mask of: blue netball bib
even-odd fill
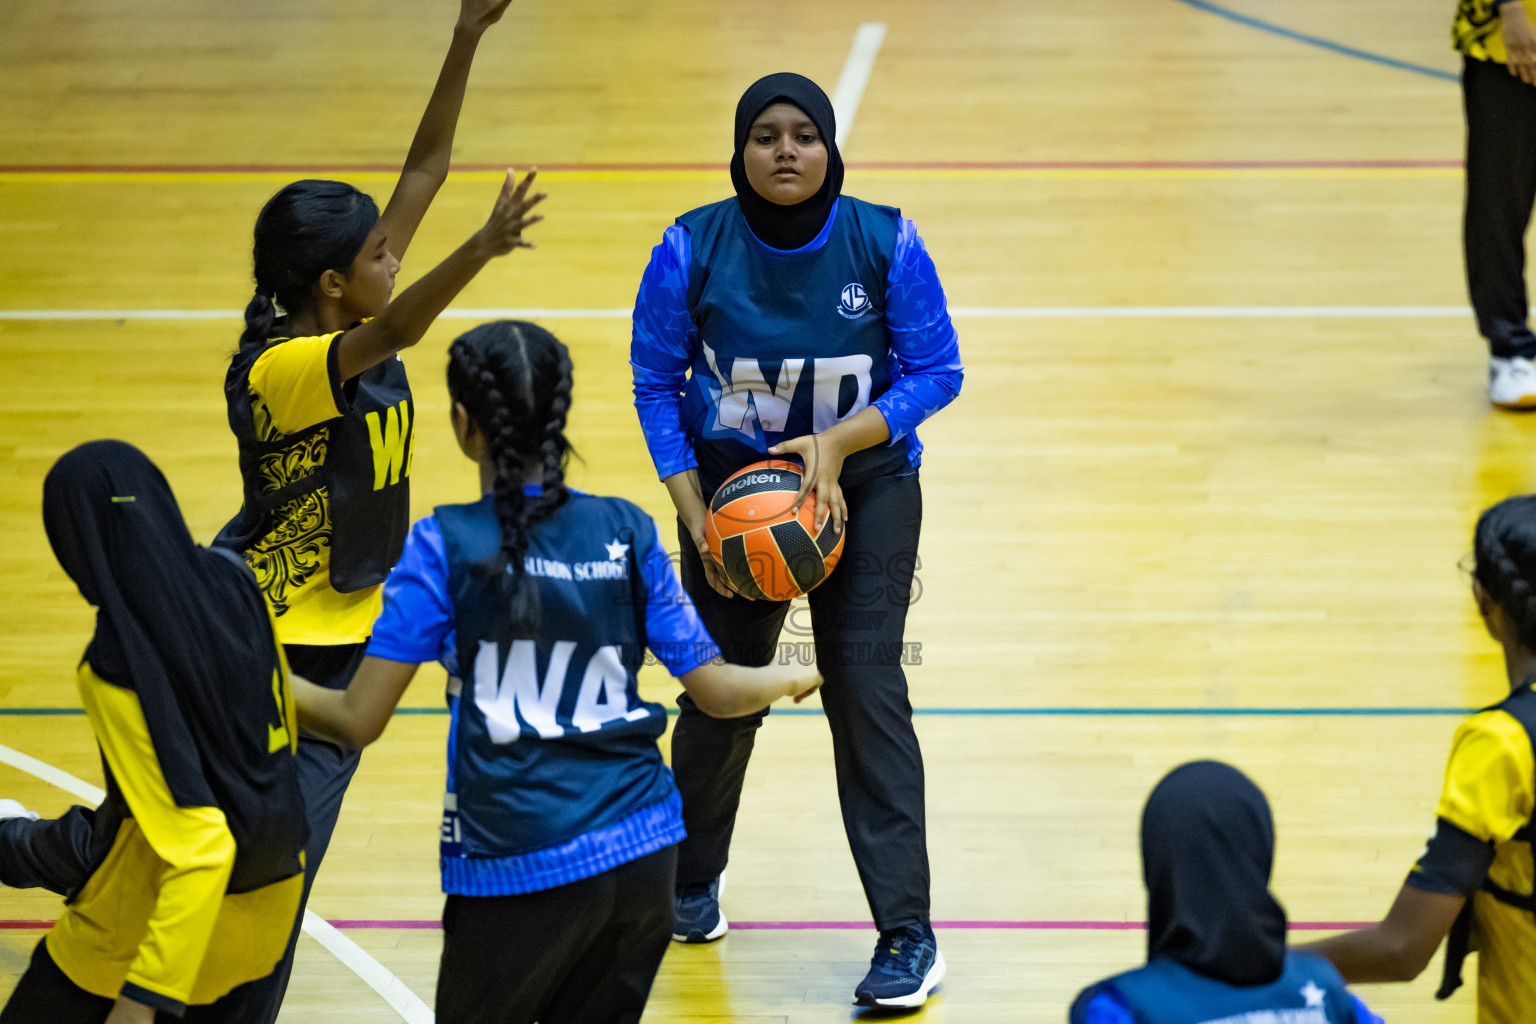
[[[884,321],[885,293],[898,231],[899,211],[842,196],[819,236],[802,249],[780,252],[762,244],[752,234],[734,198],[695,210],[677,219],[689,231],[691,246],[687,308],[701,340],[682,403],[682,424],[694,443],[702,487],[710,495],[736,469],[767,457],[766,450],[781,440],[824,431],[867,407],[892,385],[891,349]],[[840,480],[848,487],[879,475],[911,472],[909,454],[901,445],[877,445],[848,457]]]

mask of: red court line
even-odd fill
[[[1446,169],[1463,167],[1462,159],[1363,159],[1355,160],[1225,160],[1049,161],[945,162],[849,162],[849,170],[937,170],[972,171],[1005,170],[1212,170],[1247,169]],[[29,173],[282,173],[293,174],[398,172],[399,164],[0,164],[0,174]],[[528,161],[501,163],[456,164],[453,169],[466,172],[499,171],[509,167],[537,167],[542,171],[634,172],[655,171],[726,171],[725,163],[539,163]]]
[[[962,920],[958,921],[933,921],[933,927],[940,930],[1119,931],[1145,930],[1145,922],[1076,920],[1028,920],[1006,921]],[[873,923],[865,921],[741,921],[731,923],[732,930],[872,930]],[[333,919],[329,923],[342,930],[435,930],[441,928],[438,920],[405,920]],[[1296,931],[1338,931],[1362,928],[1376,922],[1293,922],[1288,927]],[[53,921],[0,920],[0,929],[27,930],[45,930],[52,927]]]

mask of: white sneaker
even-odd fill
[[[1530,359],[1522,357],[1503,358],[1489,357],[1487,391],[1491,404],[1502,408],[1519,409],[1536,408],[1536,365]]]
[[[12,799],[0,798],[0,820],[15,818],[27,818],[31,820],[38,820],[40,816],[37,812],[30,811],[18,801]]]

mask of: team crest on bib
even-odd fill
[[[866,291],[862,285],[856,282],[847,285],[841,290],[838,311],[840,315],[850,319],[855,319],[861,316],[870,309],[870,303]]]

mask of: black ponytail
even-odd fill
[[[302,311],[310,302],[314,285],[326,270],[347,272],[379,218],[377,206],[369,196],[343,182],[309,179],[288,184],[265,204],[254,227],[254,260],[255,294],[245,309],[246,326],[240,340],[241,351],[263,344],[271,337],[277,325],[279,305],[287,316]]]
[[[1474,535],[1475,577],[1517,628],[1520,643],[1529,650],[1536,651],[1536,496],[1522,496],[1505,500],[1487,509],[1479,518]]]
[[[564,433],[572,391],[572,367],[568,349],[552,334],[532,322],[505,320],[482,325],[457,338],[449,348],[448,385],[451,402],[462,404],[485,439],[494,468],[493,501],[501,532],[501,547],[495,565],[490,567],[509,587],[508,602],[515,635],[529,635],[538,627],[537,591],[527,583],[525,564],[532,527],[556,513],[570,498],[564,475],[573,449]],[[534,496],[523,493],[528,466],[537,466],[542,492]]]

